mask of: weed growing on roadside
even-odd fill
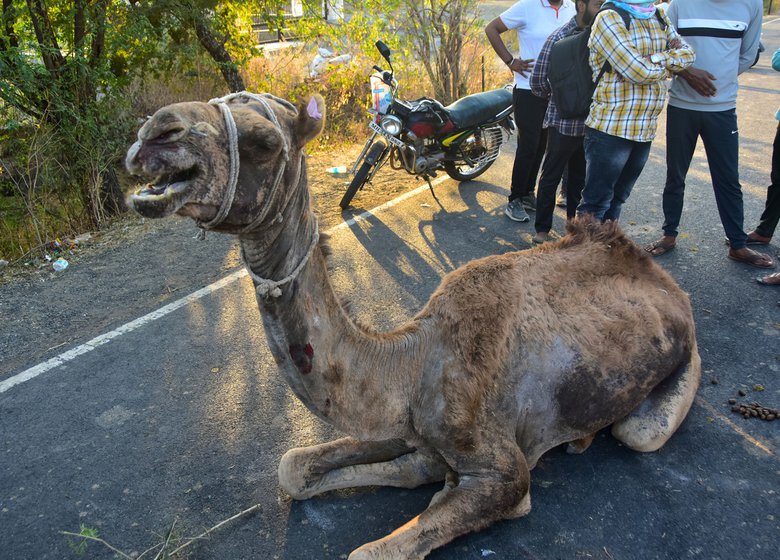
[[[132,556],[115,547],[99,536],[97,529],[81,524],[79,533],[64,531],[59,532],[66,536],[68,544],[73,551],[80,555],[84,554],[87,549],[88,542],[96,542],[108,548],[125,560],[142,560],[154,553],[152,560],[166,560],[171,559],[193,544],[205,538],[210,534],[232,521],[259,510],[262,504],[256,504],[222,521],[195,537],[190,538],[179,537],[176,531],[177,518],[172,522],[161,541],[148,548],[139,554]]]

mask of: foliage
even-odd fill
[[[476,0],[402,0],[403,9],[410,15],[406,27],[411,43],[411,49],[422,63],[429,78],[435,89],[435,97],[445,103],[450,103],[465,94],[469,68],[473,65],[462,59],[465,45],[473,39],[477,31]]]
[[[3,0],[0,31],[0,135],[13,135],[13,144],[0,150],[0,190],[4,196],[0,204],[3,211],[0,248],[4,257],[17,257],[52,238],[69,232],[98,228],[108,217],[123,210],[124,202],[117,174],[136,121],[127,93],[134,84],[164,76],[176,83],[202,71],[208,82],[215,71],[220,73],[230,89],[245,89],[237,67],[256,53],[251,46],[250,2],[219,2],[215,0],[102,0],[29,0]],[[207,52],[211,65],[204,69],[202,52]]]
[[[320,0],[304,0],[304,17],[293,21],[281,19],[285,2],[278,0],[43,0],[4,0],[0,25],[0,177],[0,257],[13,260],[58,237],[69,237],[99,227],[113,214],[122,210],[122,159],[140,118],[169,103],[190,99],[206,100],[234,90],[266,91],[298,102],[315,90],[325,96],[329,116],[321,144],[339,144],[364,132],[368,96],[367,77],[374,63],[385,66],[374,45],[380,38],[393,50],[393,65],[403,85],[403,97],[435,96],[445,103],[480,88],[476,59],[486,50],[472,9],[477,0],[345,0],[343,22],[325,23]],[[266,54],[253,45],[251,21],[258,11],[270,25],[285,29],[285,35],[300,38],[300,46]],[[330,66],[315,79],[308,66],[318,47],[326,47],[336,54],[352,54],[351,63]],[[487,87],[495,87],[489,76]]]

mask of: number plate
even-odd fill
[[[405,145],[404,142],[397,138],[389,134],[380,127],[380,126],[373,122],[369,122],[369,127],[370,129],[384,137],[394,145],[402,149]]]

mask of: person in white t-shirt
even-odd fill
[[[577,13],[573,0],[520,0],[488,24],[485,29],[489,41],[498,56],[514,73],[514,86],[513,95],[515,119],[518,130],[517,148],[512,175],[511,192],[505,213],[510,219],[521,222],[530,221],[526,210],[535,211],[534,187],[546,146],[546,130],[542,127],[548,100],[537,97],[530,90],[529,79],[533,64],[547,38],[558,28],[569,21]],[[520,49],[517,58],[508,50],[500,35],[511,29],[517,30]]]

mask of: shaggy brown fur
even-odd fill
[[[573,221],[565,238],[535,249],[476,260],[447,275],[423,309],[401,328],[383,334],[353,322],[329,285],[324,238],[306,261],[316,226],[308,195],[300,148],[322,129],[323,100],[318,97],[297,115],[288,106],[270,102],[280,123],[278,129],[251,99],[230,101],[238,128],[241,166],[236,196],[219,230],[238,233],[248,268],[259,278],[282,279],[304,262],[301,272],[276,298],[257,295],[269,347],[291,389],[316,415],[350,435],[341,440],[286,452],[279,466],[279,482],[294,498],[303,499],[334,489],[372,485],[411,487],[435,481],[446,481],[425,512],[381,540],[364,545],[350,555],[351,560],[421,558],[460,535],[530,511],[530,471],[544,452],[567,441],[571,452],[584,452],[598,430],[611,425],[615,436],[634,450],[653,451],[664,444],[685,418],[698,386],[700,369],[690,302],[672,279],[612,223],[602,225],[586,218]],[[155,177],[159,186],[143,188],[130,197],[130,204],[144,216],[159,217],[175,213],[211,221],[226,195],[226,130],[217,109],[203,104],[189,103],[164,107],[143,127],[126,160],[129,171]],[[281,190],[273,191],[273,179],[284,164]],[[289,160],[282,162],[283,139],[290,145]],[[246,231],[262,211],[269,217]]]

